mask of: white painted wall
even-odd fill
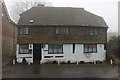
[[[83,53],[83,46],[84,48],[83,44],[75,44],[75,53],[73,53],[73,44],[63,44],[63,54],[48,54],[48,44],[44,44],[45,46],[46,47],[42,48],[42,61],[43,63],[49,61],[55,61],[53,60],[59,61],[57,60],[66,62],[69,61],[73,62],[80,61],[89,62],[100,61],[104,61],[106,57],[106,50],[104,50],[104,44],[97,44],[97,53],[89,53],[91,54],[89,58],[88,59],[85,55],[85,53]],[[19,45],[17,45],[17,49],[16,54],[17,52],[16,56],[17,58],[17,62],[22,62],[22,59],[24,59],[20,57],[32,57],[32,58],[26,58],[27,61],[31,63],[33,63],[33,53],[32,51],[32,54],[18,54],[19,52]],[[29,43],[29,48],[30,50],[31,48],[33,52],[33,50],[33,44],[30,44]],[[51,58],[46,58],[43,56],[54,56]],[[64,56],[60,58],[55,58],[55,56]],[[31,45],[31,47],[30,49],[30,45]]]
[[[43,62],[49,61],[52,60],[58,60],[67,62],[68,61],[74,62],[79,61],[89,62],[100,61],[104,61],[106,56],[106,50],[104,50],[104,44],[97,44],[97,53],[89,53],[91,54],[89,58],[88,59],[85,55],[85,53],[83,53],[83,46],[84,48],[83,44],[75,44],[75,53],[73,53],[73,44],[64,44],[63,47],[63,52],[65,53],[61,54],[48,54],[48,51],[46,51],[42,50],[42,58]],[[53,58],[44,58],[44,56],[53,56]],[[65,56],[62,58],[55,58],[55,56]],[[48,50],[48,45],[46,44],[44,49]]]
[[[64,56],[64,52],[63,54],[48,54],[48,43],[47,45],[46,43],[44,48],[42,48],[42,61],[43,63],[48,61],[61,60],[64,58],[55,58],[55,56]],[[54,56],[51,58],[44,58],[44,56]]]
[[[29,44],[29,49],[32,49],[32,53],[30,54],[19,54],[19,44],[17,44],[17,49],[16,54],[17,62],[20,63],[22,62],[23,58],[25,58],[27,62],[29,63],[33,63],[33,44]],[[30,57],[32,58],[26,58],[24,57]]]

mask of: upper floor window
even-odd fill
[[[96,53],[97,51],[97,44],[84,44],[84,53]]]
[[[25,54],[29,53],[29,45],[27,44],[20,44],[19,47],[19,53],[21,54]]]
[[[68,28],[66,27],[57,27],[56,30],[56,34],[68,34]]]
[[[20,34],[23,35],[27,35],[28,33],[28,28],[20,28]]]
[[[49,47],[49,54],[59,54],[63,53],[63,45],[51,45],[47,46]]]
[[[89,28],[88,30],[87,28],[87,33],[85,34],[92,36],[97,35],[97,29],[95,28]]]

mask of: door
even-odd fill
[[[34,44],[33,47],[33,62],[36,63],[40,63],[41,57],[41,44]]]

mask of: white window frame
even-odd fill
[[[63,45],[48,45],[48,54],[63,54]]]
[[[84,44],[84,51],[83,49],[84,53],[97,53],[97,44]]]
[[[68,27],[57,27],[56,30],[56,34],[68,34]]]
[[[95,28],[89,28],[88,27],[87,32],[86,34],[90,36],[94,36],[98,35],[98,30]]]
[[[19,54],[28,54],[29,52],[29,44],[19,44]]]
[[[27,28],[22,28],[24,27],[20,28],[19,29],[19,34],[22,35],[28,35],[29,31],[29,29]]]

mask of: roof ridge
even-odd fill
[[[82,8],[76,7],[57,7],[45,6],[35,6],[32,8],[65,8],[69,9],[67,8],[74,9],[83,9],[84,11],[84,8],[80,7]]]

